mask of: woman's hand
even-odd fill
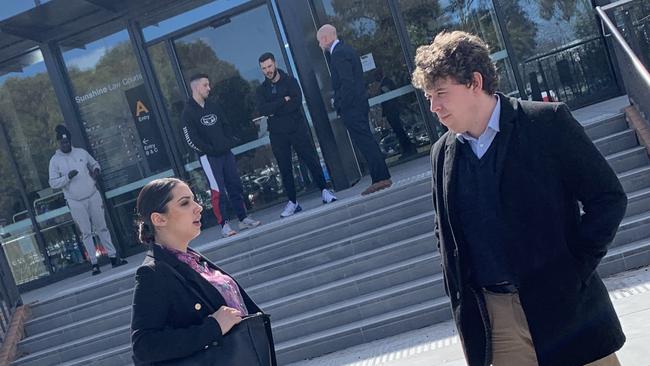
[[[217,321],[221,329],[223,335],[224,335],[231,330],[233,326],[241,322],[243,314],[238,310],[225,306],[221,306],[217,311],[210,315],[212,317]]]

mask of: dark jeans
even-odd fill
[[[278,164],[285,190],[290,201],[296,203],[296,190],[293,172],[292,155],[292,146],[302,163],[306,165],[320,190],[327,188],[318,156],[310,135],[307,124],[303,122],[296,130],[291,133],[271,133],[270,138],[272,150]]]

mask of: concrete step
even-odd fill
[[[118,309],[92,317],[41,333],[35,336],[28,337],[19,342],[18,346],[20,353],[25,353],[32,354],[48,348],[55,347],[59,344],[70,342],[80,338],[86,337],[130,324],[131,318],[131,306],[129,305]]]
[[[432,236],[422,235],[414,238],[409,238],[394,244],[380,247],[376,249],[345,258],[336,260],[323,264],[279,278],[275,278],[248,287],[247,291],[254,300],[259,303],[267,302],[309,289],[324,285],[331,282],[378,268],[382,265],[386,265],[429,253],[433,253],[437,248]]]
[[[628,149],[638,146],[638,141],[634,130],[628,129],[623,131],[610,135],[594,140],[594,143],[601,153],[605,156],[609,155]]]
[[[650,211],[650,188],[646,188],[634,192],[628,193],[628,204],[626,212],[626,217],[635,215]]]
[[[598,268],[599,274],[603,277],[648,265],[650,262],[650,238],[645,238],[640,240],[616,247],[610,249]]]
[[[622,222],[619,228],[612,245],[612,248],[616,247],[647,238],[650,238],[650,212],[646,212],[634,216],[626,217]]]
[[[625,119],[625,116],[622,112],[621,114],[599,121],[584,126],[585,131],[590,138],[594,140],[611,135],[624,130],[628,129],[628,125]]]
[[[25,324],[25,332],[28,337],[32,336],[55,329],[90,318],[98,316],[132,304],[132,297],[133,287],[119,292],[103,298],[99,298],[92,301],[40,317],[32,319]]]
[[[48,315],[83,304],[126,290],[134,288],[134,277],[135,269],[131,272],[125,273],[121,273],[113,279],[107,280],[98,285],[93,283],[85,286],[81,286],[71,291],[61,293],[56,297],[45,301],[32,304],[30,310],[32,315],[32,319],[42,317]]]
[[[133,366],[131,347],[130,342],[110,349],[63,363],[57,366],[81,366],[85,365],[100,366]]]
[[[369,319],[358,320],[341,326],[276,344],[276,350],[278,354],[278,364],[285,364],[308,358],[316,357],[321,355],[353,346],[420,328],[450,319],[451,313],[447,298],[441,297],[408,307],[396,309]]]
[[[427,233],[434,224],[433,213],[423,213],[418,215],[384,225],[336,240],[332,237],[332,241],[320,243],[309,240],[298,239],[289,241],[287,245],[273,247],[253,255],[249,259],[251,265],[244,270],[233,274],[241,284],[249,285],[263,282],[270,278],[277,278],[322,264],[361,253],[367,250],[375,249],[383,245],[394,243],[408,237]],[[228,272],[232,273],[230,266],[227,266]],[[344,229],[332,229],[331,230],[343,231]]]
[[[430,181],[430,171],[409,182],[397,185],[369,196],[360,196],[349,200],[339,201],[281,220],[260,226],[260,227],[223,240],[198,247],[201,252],[218,263],[222,264],[221,260],[228,258],[235,258],[242,254],[261,247],[321,229],[325,226],[333,225],[356,220],[361,216],[374,214],[376,216],[381,212],[388,212],[387,208],[403,202],[426,194],[430,195],[431,190]]]
[[[638,191],[650,187],[650,166],[645,166],[634,169],[618,174],[619,179],[624,189],[627,193]]]
[[[130,328],[128,325],[118,328],[114,328],[104,332],[81,338],[30,354],[22,357],[12,363],[13,366],[46,366],[59,365],[66,362],[93,354],[102,352],[105,350],[120,346],[130,342]]]
[[[261,304],[262,308],[272,316],[274,320],[279,320],[312,310],[326,303],[330,303],[337,300],[357,297],[383,289],[387,287],[394,286],[428,276],[433,276],[440,272],[440,257],[435,253],[425,253],[427,254],[414,256],[398,262],[381,265],[361,273],[348,275],[340,279],[328,282],[316,287],[309,288],[305,290],[265,302]]]
[[[607,161],[617,174],[640,167],[650,165],[650,159],[644,146],[639,146],[606,156]]]
[[[261,304],[262,308],[272,316],[274,321],[279,320],[309,311],[329,302],[334,294],[339,298],[352,298],[404,283],[440,273],[440,259],[436,252],[431,255],[419,256],[359,274],[351,276],[287,296]]]
[[[444,291],[441,273],[435,276],[422,278],[361,296],[336,302],[330,301],[327,306],[323,306],[304,313],[297,314],[289,318],[274,322],[273,331],[276,342],[282,342],[316,333],[364,319],[369,319],[393,310],[415,305],[444,296]]]

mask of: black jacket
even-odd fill
[[[624,344],[625,337],[605,287],[595,269],[612,241],[626,209],[627,199],[617,176],[564,104],[518,101],[500,94],[501,112],[497,156],[497,171],[502,218],[509,236],[512,263],[520,281],[519,295],[528,323],[540,366],[581,366],[615,352]],[[470,283],[471,274],[466,263],[464,241],[459,226],[457,205],[454,201],[456,187],[462,183],[457,180],[457,151],[459,143],[454,133],[448,132],[436,142],[431,151],[434,208],[436,213],[435,232],[439,239],[446,293],[450,296],[453,313],[469,366],[488,365],[491,359],[490,326],[482,293]],[[585,214],[581,216],[578,201],[583,204]]]
[[[201,154],[205,154],[211,156],[220,156],[230,151],[234,144],[234,139],[229,125],[225,115],[219,105],[209,100],[205,101],[204,107],[201,107],[191,96],[186,103],[182,113],[182,120],[185,125],[183,129],[184,137],[189,146]]]
[[[136,271],[131,327],[132,350],[137,361],[143,363],[152,363],[184,357],[209,347],[219,346],[222,339],[221,330],[216,320],[210,316],[209,307],[216,310],[227,304],[219,292],[188,265],[180,261],[172,254],[157,245],[153,245],[143,263]],[[210,304],[207,306],[173,274],[169,267],[159,262],[164,262],[181,274]],[[241,286],[238,286],[249,313],[261,312],[260,308],[254,303]],[[209,266],[225,273],[214,264],[204,257],[204,259]],[[269,334],[273,348],[272,338],[269,330]]]
[[[300,125],[305,123],[301,109],[302,101],[302,94],[298,82],[282,70],[276,69],[280,74],[280,78],[276,83],[272,83],[268,78],[256,89],[256,100],[259,113],[268,117],[268,124],[269,132],[273,134],[282,134],[291,133],[297,130]],[[286,96],[290,97],[289,101],[284,100]]]
[[[360,57],[354,49],[342,41],[338,42],[330,56],[330,69],[332,82],[332,86],[334,93],[334,106],[340,115],[356,113],[368,113],[369,107],[367,89],[363,76],[363,72]]]

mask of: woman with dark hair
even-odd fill
[[[226,352],[223,342],[225,335],[248,314],[261,313],[260,309],[234,279],[188,245],[200,233],[202,208],[194,199],[194,195],[186,183],[174,178],[156,179],[143,187],[137,199],[138,227],[139,241],[151,246],[143,263],[136,271],[131,328],[132,347],[136,363],[159,363],[171,364],[212,347],[218,347],[218,352]],[[266,327],[269,340],[271,361],[275,366],[275,357],[270,328]]]

